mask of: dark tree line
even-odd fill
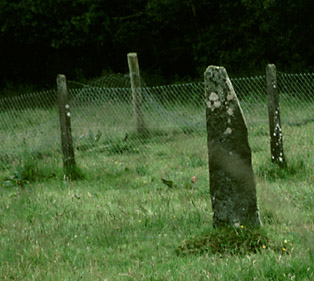
[[[148,74],[162,77],[166,80],[177,79],[184,77],[201,78],[207,65],[214,64],[225,66],[230,74],[245,75],[263,72],[267,62],[273,62],[282,71],[298,72],[313,71],[314,49],[311,42],[314,42],[313,0],[151,0],[38,0],[0,0],[0,89],[17,83],[29,83],[40,86],[53,85],[57,73],[63,73],[72,79],[97,76],[105,69],[117,72],[127,72],[126,53],[134,51],[139,54],[141,70]]]

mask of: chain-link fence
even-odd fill
[[[141,90],[142,98],[142,112],[147,133],[144,137],[137,134],[132,101],[132,92],[129,86],[129,75],[112,75],[94,81],[88,84],[82,84],[68,81],[73,139],[76,153],[89,153],[94,152],[108,156],[135,153],[143,157],[152,151],[176,155],[184,153],[188,150],[198,150],[206,159],[206,134],[204,92],[204,82],[197,83],[177,84],[165,86],[148,87],[144,85]],[[51,90],[14,97],[0,99],[0,139],[1,143],[0,154],[0,165],[8,165],[23,157],[24,153],[34,154],[38,157],[61,154],[59,119],[57,108],[57,94],[55,90]],[[313,113],[314,105],[314,74],[290,74],[278,73],[277,77],[280,96],[281,116],[283,128],[284,147],[288,144],[289,150],[293,147],[309,157],[312,153],[310,132],[313,131],[314,117]],[[266,84],[266,77],[262,76],[231,79],[243,109],[249,130],[249,139],[253,154],[262,154],[270,158]]]

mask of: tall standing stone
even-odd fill
[[[61,141],[63,157],[63,163],[65,175],[66,177],[71,178],[75,175],[76,166],[75,161],[73,143],[71,129],[71,118],[70,107],[68,99],[68,93],[65,75],[59,74],[57,77],[57,87],[59,110],[59,115],[61,135]]]
[[[210,190],[213,213],[213,223],[214,227],[228,225],[232,225],[236,227],[242,225],[261,226],[257,204],[256,188],[251,161],[251,151],[248,142],[248,137],[247,128],[239,102],[225,68],[216,66],[209,66],[205,72],[205,87],[206,109],[207,135],[209,168],[210,176]]]
[[[132,91],[133,103],[133,108],[135,119],[136,125],[136,129],[139,136],[145,136],[147,133],[146,127],[144,122],[144,118],[142,110],[142,104],[143,102],[141,84],[140,73],[138,60],[137,53],[128,53],[127,55],[130,74],[130,78]]]
[[[268,101],[269,130],[270,134],[270,143],[271,157],[272,163],[275,163],[279,165],[279,167],[286,167],[286,161],[284,156],[283,147],[282,129],[280,117],[279,94],[277,84],[276,72],[276,68],[274,64],[268,64],[266,68],[267,91]]]

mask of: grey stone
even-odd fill
[[[269,121],[270,141],[270,145],[271,157],[272,163],[275,163],[279,165],[279,167],[286,167],[286,162],[284,154],[283,147],[282,129],[280,117],[279,94],[277,85],[276,68],[274,64],[268,64],[266,68],[267,91],[268,97],[268,111]]]
[[[74,152],[72,136],[71,123],[71,118],[70,107],[68,99],[68,91],[67,86],[66,79],[65,75],[59,74],[57,77],[57,87],[58,97],[59,111],[59,115],[61,134],[61,141],[63,157],[63,164],[66,177],[71,178],[75,176],[75,172],[76,166]]]
[[[213,223],[214,227],[225,225],[232,225],[236,227],[242,225],[261,226],[257,204],[256,191],[256,186],[251,161],[251,151],[248,142],[248,136],[246,123],[236,94],[234,90],[225,68],[216,66],[209,66],[205,72],[205,87],[206,109],[207,132],[208,154],[210,178],[210,190],[213,213]]]

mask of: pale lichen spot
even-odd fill
[[[224,133],[227,134],[231,134],[232,133],[232,129],[228,127],[227,127]]]
[[[71,116],[70,112],[67,112],[66,116],[67,114],[67,117],[71,117]]]
[[[211,108],[211,101],[207,101],[206,103],[208,108]]]
[[[69,103],[68,105],[67,103],[65,106],[66,109],[69,109],[70,107]]]
[[[221,106],[221,102],[219,101],[215,101],[214,103],[214,107],[219,108]]]
[[[213,92],[212,91],[209,97],[209,100],[214,101],[220,100],[219,99],[219,95],[218,97],[217,93]]]
[[[231,108],[230,107],[227,111],[228,115],[232,116],[233,114],[233,109]]]
[[[235,98],[233,97],[235,97],[233,93],[229,94],[228,93],[227,100],[229,101],[233,99]]]
[[[229,124],[231,123],[231,119],[229,117],[227,121]]]
[[[240,228],[241,226],[242,225],[238,222],[234,223],[234,225],[235,228]]]

